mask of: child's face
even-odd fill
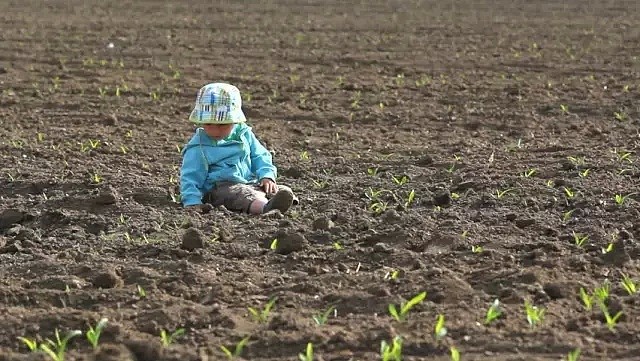
[[[208,136],[216,140],[221,140],[227,137],[231,132],[233,130],[234,124],[203,124],[203,128]]]

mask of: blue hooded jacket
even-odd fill
[[[255,183],[264,178],[269,178],[275,181],[277,174],[276,168],[273,164],[270,152],[261,144],[252,131],[250,127],[244,124],[236,124],[230,135],[225,139],[217,141],[209,137],[202,128],[198,128],[193,136],[182,151],[183,158],[180,177],[181,199],[184,206],[202,204],[203,196],[213,188],[217,182],[228,182],[248,184]]]

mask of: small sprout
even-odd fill
[[[581,287],[579,292],[580,298],[582,302],[585,309],[585,310],[590,311],[592,310],[594,296],[589,294],[585,289]]]
[[[443,314],[439,314],[435,325],[434,328],[434,335],[437,341],[443,338],[447,334],[447,330],[445,326],[445,318]]]
[[[451,346],[450,349],[450,360],[453,361],[460,361],[460,353],[458,349],[454,346]]]
[[[300,160],[304,161],[308,161],[310,160],[310,156],[308,152],[309,151],[302,151],[299,156]]]
[[[576,194],[576,192],[567,187],[563,187],[564,193],[565,191],[566,196],[568,199],[572,199],[575,198]]]
[[[147,294],[145,290],[142,286],[138,285],[137,284],[137,288],[138,296],[141,298],[145,298]]]
[[[306,346],[305,353],[299,353],[299,360],[302,361],[313,361],[313,345],[310,341]]]
[[[455,162],[451,164],[452,165],[445,170],[449,173],[453,173],[455,170],[456,163]]]
[[[510,189],[500,190],[496,190],[496,195],[497,199],[501,199],[506,196],[506,194],[512,191],[514,189],[508,188]]]
[[[605,247],[601,248],[601,250],[602,254],[606,254],[612,251],[614,247],[614,244],[612,243],[608,243],[607,247]]]
[[[563,223],[566,223],[571,217],[575,210],[576,209],[573,209],[565,212],[563,212],[563,216],[562,219]]]
[[[620,206],[624,205],[625,202],[628,197],[635,194],[636,193],[631,193],[624,196],[620,194],[616,194],[614,198],[615,202],[618,206]]]
[[[337,242],[333,242],[333,246],[335,250],[342,250],[344,248],[340,243],[336,241]]]
[[[231,360],[237,357],[240,357],[244,348],[248,342],[250,338],[250,336],[246,336],[237,343],[234,347],[234,351],[232,352],[226,347],[224,345],[220,345],[219,347],[228,358],[230,360]]]
[[[313,319],[317,325],[324,325],[326,324],[331,313],[334,313],[336,309],[334,306],[330,306],[329,308],[320,314],[319,314],[312,316]]]
[[[627,114],[623,112],[614,112],[614,117],[619,121],[623,122],[623,121],[627,120]]]
[[[535,327],[543,321],[545,313],[545,308],[539,308],[535,306],[528,302],[530,301],[525,300],[525,311],[527,320],[531,327]]]
[[[553,188],[554,186],[555,185],[553,180],[547,180],[546,182],[546,186],[549,188]]]
[[[522,173],[523,177],[528,178],[532,177],[536,173],[536,169],[535,168],[531,168]]]
[[[404,175],[401,177],[392,176],[393,182],[396,184],[401,186],[405,184],[409,181],[409,178],[405,175]]]
[[[275,238],[271,241],[270,245],[270,249],[272,250],[276,250],[278,246],[278,240],[279,239]]]
[[[178,152],[179,154],[182,153],[182,147],[180,145],[176,145],[177,154]]]
[[[590,169],[588,168],[583,170],[578,173],[581,178],[586,178],[590,172]]]
[[[628,85],[624,85],[623,88],[623,92],[629,92],[629,87],[631,87],[627,84]]]
[[[472,245],[471,247],[472,253],[477,254],[482,253],[484,250],[482,246],[476,245]]]
[[[47,342],[40,345],[40,349],[44,352],[54,361],[64,361],[64,357],[66,350],[67,345],[69,341],[73,338],[78,336],[82,334],[82,331],[78,330],[70,331],[65,337],[61,339],[59,331],[56,328],[55,333],[56,339],[54,340],[48,339],[44,340]]]
[[[602,286],[595,289],[594,290],[594,295],[597,299],[599,303],[604,303],[608,298],[610,294],[610,286],[608,282],[605,282]]]
[[[379,215],[381,214],[387,209],[388,205],[386,202],[381,201],[377,201],[377,202],[372,203],[369,208],[371,212],[375,215]]]
[[[574,240],[575,245],[581,248],[588,239],[589,238],[588,235],[584,235],[573,232],[572,231],[572,235]]]
[[[36,340],[23,337],[18,337],[18,339],[24,343],[31,352],[37,352],[38,350],[38,344]]]
[[[326,180],[318,180],[312,179],[313,184],[315,189],[319,190],[327,188],[329,184],[329,181],[325,179]]]
[[[390,272],[385,273],[384,279],[392,280],[396,280],[399,278],[400,272],[399,270],[394,270]]]
[[[275,297],[268,301],[262,310],[258,310],[248,306],[248,310],[255,322],[260,323],[266,323],[268,320],[271,312],[274,306],[277,299]]]
[[[404,205],[406,207],[404,208],[408,208],[414,201],[415,197],[415,190],[411,190],[408,195]]]
[[[376,176],[378,174],[378,170],[379,170],[376,166],[376,168],[371,167],[373,168],[368,168],[367,170],[367,174],[370,176]]]
[[[399,312],[395,304],[391,304],[388,306],[388,310],[391,316],[398,321],[401,322],[405,320],[408,313],[413,307],[419,304],[424,300],[426,296],[426,292],[421,292],[423,293],[418,294],[411,299],[407,302],[403,302],[400,304],[400,308]]]
[[[610,331],[613,331],[616,325],[618,320],[622,315],[622,311],[618,311],[613,317],[610,313],[604,302],[599,302],[599,305],[605,317],[606,323]]]
[[[615,148],[613,152],[617,155],[618,159],[618,161],[622,162],[626,160],[627,162],[632,163],[633,163],[633,159],[631,157],[632,153],[630,152],[621,151],[617,151]]]
[[[106,327],[108,321],[107,318],[104,318],[100,319],[95,328],[95,329],[89,325],[89,329],[86,333],[86,335],[87,339],[94,349],[95,349],[99,346],[98,345],[102,330]]]
[[[638,289],[637,290],[636,284],[629,276],[623,273],[622,275],[623,279],[622,278],[621,284],[625,290],[626,290],[629,295],[633,295],[637,293]]]
[[[501,316],[502,312],[500,309],[500,303],[498,299],[495,299],[494,301],[488,309],[486,313],[485,320],[484,324],[488,325]]]
[[[560,106],[562,114],[569,114],[569,110],[568,105],[564,104],[561,104]]]
[[[185,334],[185,330],[184,328],[180,328],[169,334],[165,329],[161,330],[160,336],[162,345],[163,347],[167,347],[171,345],[177,338]]]
[[[102,182],[103,180],[103,179],[98,173],[94,173],[91,180],[92,180],[93,183],[98,184]]]
[[[586,161],[584,156],[568,156],[567,159],[575,166],[581,166],[585,165]]]
[[[452,192],[450,196],[452,198],[450,199],[456,200],[460,198],[460,195],[458,193]]]
[[[41,143],[42,142],[43,142],[45,138],[45,134],[40,132],[38,132],[37,135],[37,141]]]
[[[567,361],[578,361],[581,352],[579,348],[576,348],[568,353],[567,357]]]
[[[380,352],[382,361],[402,361],[402,340],[400,336],[395,336],[391,344],[388,344],[384,339],[381,343],[381,347]]]

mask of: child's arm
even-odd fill
[[[276,168],[272,162],[272,154],[262,145],[253,132],[250,132],[250,147],[252,172],[256,175],[258,180],[266,178],[273,180],[275,182],[277,174]]]
[[[207,173],[207,166],[206,162],[203,158],[201,151],[198,147],[193,147],[188,149],[184,152],[180,178],[181,194],[181,201],[185,207],[202,204],[202,199],[203,195],[201,190],[206,179]]]

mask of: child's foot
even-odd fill
[[[281,211],[283,213],[287,211],[292,205],[294,201],[294,194],[290,190],[286,189],[281,189],[266,203],[263,209],[263,213],[266,213],[276,209]]]

